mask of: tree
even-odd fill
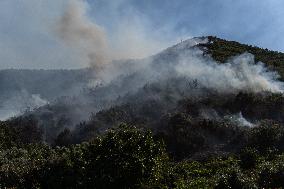
[[[122,125],[120,127],[110,130],[103,136],[97,139],[87,147],[85,154],[85,159],[89,160],[86,177],[91,185],[96,188],[137,188],[141,183],[150,182],[158,182],[162,179],[162,175],[164,167],[167,164],[168,158],[165,151],[164,145],[160,142],[154,141],[151,131],[145,131],[132,126]]]

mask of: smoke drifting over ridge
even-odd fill
[[[216,90],[220,93],[236,93],[240,91],[252,92],[255,93],[264,91],[277,92],[283,92],[284,87],[284,83],[277,80],[279,77],[278,73],[268,70],[262,62],[255,63],[254,56],[248,53],[244,53],[244,54],[231,58],[227,63],[221,64],[211,59],[202,58],[201,56],[197,56],[192,54],[183,56],[175,68],[177,72],[192,79],[197,79],[198,82],[203,86],[210,89]]]
[[[189,81],[196,81],[196,87],[194,90],[190,89],[187,93],[188,96],[197,95],[203,95],[207,90],[217,92],[220,94],[235,94],[241,91],[253,93],[268,91],[275,93],[282,93],[284,88],[284,83],[278,80],[280,75],[276,72],[267,69],[263,63],[259,62],[255,62],[254,55],[246,53],[233,57],[225,63],[220,64],[210,57],[204,55],[204,51],[196,47],[197,44],[204,43],[208,43],[207,38],[192,38],[194,39],[187,40],[175,46],[169,48],[154,56],[141,60],[129,62],[123,62],[118,65],[114,64],[110,65],[104,72],[103,76],[111,78],[108,82],[112,84],[115,83],[116,90],[115,94],[129,93],[133,93],[146,84],[157,83],[163,88],[167,88],[171,83],[171,79],[181,78],[181,85],[173,84],[177,91],[182,91],[187,88],[192,88],[185,84]],[[123,78],[128,78],[128,75],[131,81],[120,79]],[[123,86],[120,88],[116,86]]]
[[[18,116],[22,114],[27,111],[31,111],[36,109],[49,103],[48,102],[48,101],[44,99],[38,94],[29,94],[27,91],[23,90],[18,92],[17,92],[10,98],[6,100],[2,103],[0,105],[0,120],[4,120],[9,118],[11,117]]]
[[[171,70],[175,70],[178,74],[183,75],[191,79],[197,79],[200,85],[225,93],[229,91],[234,92],[243,90],[251,92],[269,91],[276,92],[282,92],[283,84],[277,81],[278,76],[277,73],[268,71],[263,64],[259,63],[255,64],[253,56],[247,53],[231,59],[228,63],[220,65],[213,60],[205,58],[199,55],[203,53],[198,50],[193,48],[185,53],[180,53],[174,67],[170,66],[174,63],[167,63],[160,65],[162,69],[153,69],[151,66],[155,67],[149,59],[132,64],[133,71],[138,72],[144,70],[140,73],[144,78],[145,83],[149,82],[149,78],[157,78],[157,74],[166,78]],[[96,78],[98,78],[110,81],[117,76],[125,74],[133,74],[126,71],[128,66],[123,64],[119,67],[108,63],[113,63],[112,60],[120,57],[118,53],[108,47],[108,37],[102,28],[95,23],[90,21],[86,16],[86,4],[82,1],[76,0],[72,0],[57,24],[57,33],[64,42],[69,45],[78,50],[88,58],[89,64],[96,71]],[[207,38],[203,41],[197,38],[181,43],[176,51],[190,48],[199,43],[207,43]],[[105,69],[103,74],[99,71]],[[127,40],[126,43],[123,48],[127,47]],[[122,40],[117,38],[117,41]]]

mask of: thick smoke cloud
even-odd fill
[[[78,50],[83,54],[88,57],[89,65],[94,68],[97,72],[102,69],[103,65],[109,61],[110,57],[107,42],[106,35],[101,27],[89,21],[86,15],[86,5],[81,1],[75,0],[71,0],[67,8],[59,21],[56,26],[57,33],[64,42],[68,45]]]
[[[167,49],[156,55],[145,59],[130,62],[128,61],[110,65],[104,72],[103,76],[112,84],[117,82],[117,86],[123,86],[119,92],[119,87],[114,94],[133,93],[146,84],[155,83],[159,83],[159,85],[166,87],[168,82],[173,78],[183,78],[183,83],[195,81],[197,85],[195,89],[189,91],[188,95],[192,95],[193,92],[200,96],[206,90],[214,91],[220,94],[235,94],[241,91],[256,93],[266,91],[275,92],[283,92],[284,86],[283,82],[280,82],[278,73],[267,69],[263,63],[259,62],[255,62],[253,54],[246,53],[233,57],[225,63],[221,64],[212,59],[211,57],[205,56],[203,50],[196,48],[196,45],[202,43],[207,43],[208,39],[194,38]],[[126,81],[122,84],[120,79],[116,78],[127,78],[127,76],[131,76],[131,82]],[[179,90],[183,90],[189,86],[181,85]]]
[[[181,57],[180,61],[176,67],[177,72],[183,75],[197,80],[199,84],[207,88],[214,89],[221,93],[235,93],[240,91],[244,91],[251,92],[255,93],[263,91],[279,92],[283,92],[284,86],[282,82],[277,81],[279,75],[275,72],[269,71],[262,62],[255,63],[254,58],[252,54],[247,53],[234,57],[226,63],[222,64],[216,62],[210,59],[209,60],[190,53],[191,54]]]
[[[55,26],[56,35],[69,47],[76,50],[81,58],[81,62],[87,61],[89,66],[90,66],[99,74],[104,67],[113,60],[136,58],[145,58],[145,57],[156,53],[169,45],[173,41],[164,39],[155,39],[151,34],[154,32],[147,29],[148,25],[148,21],[143,19],[143,16],[136,12],[129,14],[125,17],[121,16],[117,16],[120,20],[113,27],[111,32],[107,32],[106,29],[100,26],[86,14],[89,7],[89,4],[80,0],[71,0],[66,8],[64,12]],[[110,12],[118,12],[117,8],[115,5]],[[121,1],[117,6],[121,4]]]

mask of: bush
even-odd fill
[[[103,136],[97,139],[87,147],[87,151],[85,153],[85,159],[90,161],[86,169],[87,178],[89,178],[92,185],[99,188],[134,188],[139,186],[143,182],[159,182],[162,178],[162,174],[164,171],[164,166],[168,163],[168,158],[163,145],[161,142],[155,142],[150,131],[144,131],[131,126],[121,125],[119,128],[110,130]]]
[[[243,150],[242,150],[240,154],[240,164],[241,168],[246,169],[252,169],[256,167],[258,155],[256,150],[252,148],[247,148]]]
[[[250,145],[251,147],[255,147],[257,149],[261,152],[265,152],[271,148],[276,148],[280,140],[280,138],[283,132],[281,126],[276,124],[272,124],[264,122],[259,126],[255,127],[251,130],[250,137]]]

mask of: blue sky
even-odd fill
[[[181,39],[189,38],[194,36],[213,35],[230,40],[235,40],[240,42],[254,45],[279,51],[284,51],[284,39],[282,35],[284,32],[284,1],[278,0],[197,0],[88,0],[86,13],[89,20],[101,26],[107,34],[110,45],[119,50],[129,47],[128,51],[133,50],[131,54],[145,56],[152,54],[177,42]],[[0,69],[11,68],[41,68],[45,69],[70,68],[84,67],[86,64],[80,62],[80,55],[63,45],[54,34],[53,27],[55,22],[63,13],[69,0],[0,0]]]
[[[147,20],[150,28],[152,29],[167,28],[169,37],[184,36],[216,35],[220,37],[257,45],[283,51],[284,47],[283,41],[281,36],[284,31],[284,1],[278,0],[227,0],[174,0],[176,1],[168,0],[121,0],[115,11],[119,17],[126,16],[137,13],[142,17],[141,19]],[[114,8],[104,1],[100,0],[92,3],[94,7],[100,7],[94,12],[94,16],[104,23],[110,23],[117,22],[115,15],[110,12]]]

